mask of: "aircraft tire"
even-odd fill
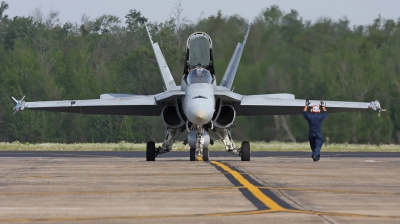
[[[155,156],[156,158],[155,151],[155,143],[153,141],[149,141],[148,143],[147,141],[146,150],[146,161],[155,161]]]
[[[207,148],[203,148],[203,161],[209,161],[209,149]]]
[[[241,161],[250,161],[250,156],[251,152],[250,147],[250,143],[248,141],[244,141],[242,142],[241,151]]]
[[[196,161],[196,149],[194,148],[190,148],[190,161]]]

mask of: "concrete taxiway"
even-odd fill
[[[42,222],[55,223],[59,222],[92,223],[261,223],[400,223],[400,153],[324,153],[321,161],[313,162],[308,153],[271,153],[267,155],[260,153],[253,153],[252,162],[242,162],[239,157],[220,157],[228,154],[210,153],[211,162],[188,161],[188,156],[183,157],[178,153],[159,158],[154,162],[146,162],[143,153],[128,157],[125,152],[0,152],[0,223]]]

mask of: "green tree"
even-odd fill
[[[0,7],[0,20],[7,19],[8,17],[9,16],[4,14],[5,10],[7,10],[9,6],[6,2],[2,1]]]

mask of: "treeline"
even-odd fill
[[[142,142],[152,139],[160,142],[164,137],[165,128],[158,117],[107,116],[27,111],[12,116],[13,103],[11,96],[19,98],[26,94],[26,101],[57,100],[98,98],[103,93],[155,94],[162,91],[162,82],[145,28],[143,24],[148,23],[155,42],[159,43],[177,83],[179,83],[183,68],[186,38],[195,31],[204,31],[212,37],[216,71],[219,83],[237,43],[241,41],[249,22],[237,15],[226,16],[219,12],[215,15],[195,21],[189,21],[182,17],[182,9],[174,8],[174,17],[162,23],[150,22],[137,10],[130,10],[124,18],[106,15],[93,19],[83,16],[80,23],[60,23],[57,11],[45,15],[36,9],[31,16],[7,18],[7,3],[1,2],[0,11],[0,141],[41,142]],[[324,123],[323,132],[333,142],[370,143],[397,143],[400,138],[400,22],[378,18],[370,25],[350,27],[347,19],[335,21],[324,17],[315,22],[305,21],[295,10],[285,13],[274,5],[262,11],[254,20],[234,84],[236,92],[243,94],[256,94],[285,92],[295,94],[297,98],[357,101],[370,101],[378,99],[388,111],[379,118],[374,112],[330,114]],[[240,140],[251,140],[306,141],[308,132],[307,122],[302,118],[300,110],[298,116],[238,117],[233,132],[234,138]]]

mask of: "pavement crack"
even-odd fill
[[[335,224],[335,223],[329,220],[325,217],[323,215],[319,215],[317,216],[331,224]]]
[[[298,207],[304,209],[302,210],[314,211],[304,206],[293,199],[286,194],[282,191],[279,189],[278,189],[271,184],[255,175],[255,174],[248,172],[246,172],[250,175],[255,179],[261,183],[262,183],[268,186],[271,186],[271,188],[277,191],[284,197],[288,200],[292,202],[298,206]],[[335,223],[331,221],[322,215],[319,214],[318,217],[319,217],[327,222],[331,224],[333,224]]]
[[[291,198],[279,189],[278,189],[271,184],[255,175],[255,174],[248,172],[247,173],[253,177],[258,181],[266,185],[266,186],[270,186],[273,189],[277,191],[283,196],[287,199],[295,204],[301,208],[305,210],[309,210],[312,211],[309,209],[297,202],[293,199]]]

